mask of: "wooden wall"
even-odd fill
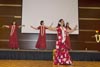
[[[100,0],[80,0],[78,1],[79,3],[79,33],[81,34],[77,35],[70,35],[71,37],[72,49],[75,50],[86,50],[84,49],[93,50],[100,50],[100,43],[96,43],[95,40],[96,39],[91,37],[95,34],[95,30],[96,30],[100,29],[100,25],[99,27],[100,23]],[[2,25],[7,24],[11,24],[13,19],[15,19],[18,24],[21,24],[22,7],[22,0],[0,0],[0,48],[2,49],[6,49],[6,48],[8,49],[9,32],[9,29],[3,28],[1,28]],[[19,30],[18,37],[19,37],[19,41],[20,49],[34,49],[36,41],[37,41],[38,35],[39,34],[29,34],[21,33],[21,30]],[[55,48],[56,35],[47,35],[47,49],[50,49]]]
[[[93,36],[95,34],[95,30],[96,30],[100,29],[100,25],[99,27],[100,23],[100,0],[79,0],[79,19],[80,33],[78,37],[79,37],[78,43],[79,41],[83,42],[80,44],[80,48],[82,44],[83,46],[84,44],[84,48],[87,48],[89,50],[100,50],[100,43],[96,43],[95,38],[90,37]]]

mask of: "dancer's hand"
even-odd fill
[[[25,25],[21,25],[24,27],[25,27]]]
[[[77,27],[79,26],[75,25],[74,30],[77,30]]]
[[[52,27],[53,23],[51,23],[50,27]]]

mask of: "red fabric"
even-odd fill
[[[66,46],[65,43],[62,43],[62,29],[61,31],[60,27],[58,27],[57,32],[58,40],[56,42],[56,49],[54,53],[54,62],[55,66],[57,64],[72,64],[71,58],[69,53],[68,50],[67,48],[66,50]]]
[[[43,27],[41,26],[38,27],[38,28],[40,31],[38,39],[36,44],[36,48],[43,49],[47,48],[46,47],[46,29],[48,28],[44,27],[44,31],[43,29],[42,31]],[[42,34],[41,36],[42,32],[44,32],[43,36]]]
[[[71,48],[70,36],[68,36],[70,35],[66,36],[65,44],[67,49],[70,50]]]
[[[12,35],[10,35],[9,42],[9,47],[12,48],[19,48],[18,43],[17,32],[18,26],[15,26],[15,27],[14,31]],[[12,24],[10,27],[11,30],[12,26]],[[10,31],[10,33],[11,33],[11,32]]]

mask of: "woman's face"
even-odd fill
[[[44,25],[44,22],[41,24]]]
[[[66,23],[67,26],[69,26],[69,23]]]
[[[14,21],[13,24],[14,25],[17,23]]]
[[[64,24],[64,20],[61,20],[61,26],[65,25]]]

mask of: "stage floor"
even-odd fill
[[[73,61],[73,64],[71,65],[53,65],[53,61],[49,61],[39,60],[0,60],[0,67],[100,67],[100,62],[86,61]]]

